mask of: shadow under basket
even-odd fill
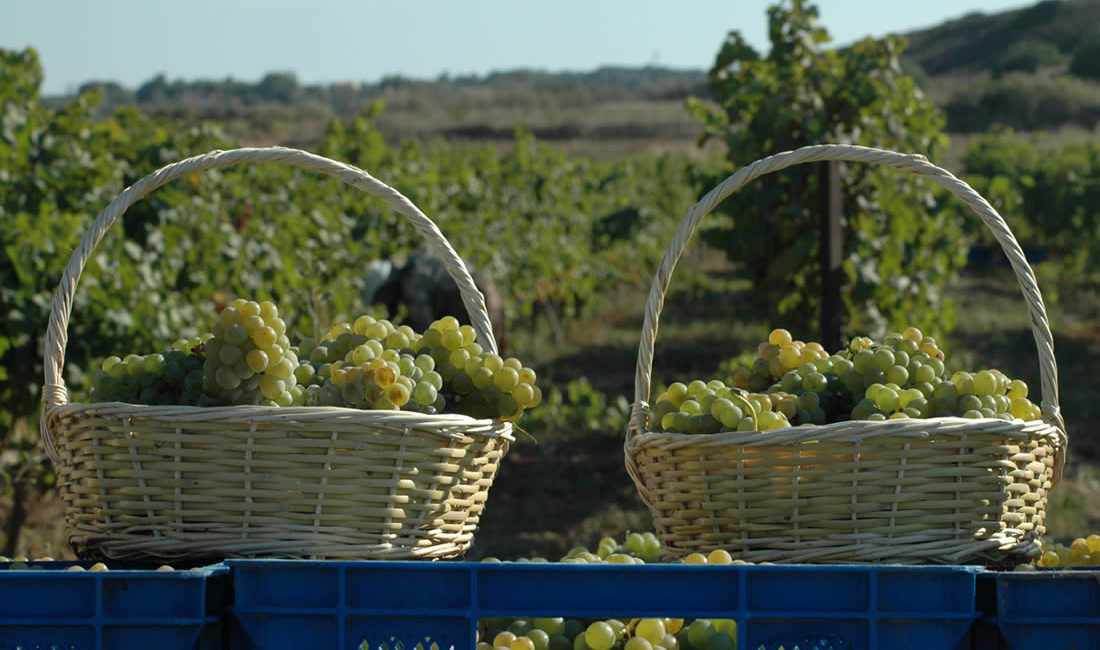
[[[624,448],[626,467],[650,512],[665,554],[674,558],[722,548],[743,561],[789,563],[871,563],[1012,565],[1039,555],[1048,492],[1057,484],[1064,464],[1067,440],[1058,405],[1057,370],[1047,315],[1032,269],[1003,218],[967,184],[920,156],[849,145],[818,145],[780,153],[747,165],[728,177],[689,210],[658,269],[647,302],[636,371],[635,398]],[[720,202],[753,179],[801,163],[830,161],[872,163],[915,174],[944,188],[965,202],[994,235],[1012,266],[1028,309],[1038,353],[1042,393],[1041,420],[944,417],[918,419],[858,420],[757,431],[698,434],[648,431],[652,361],[659,314],[673,269],[700,220]]]

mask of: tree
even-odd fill
[[[1065,62],[1067,58],[1055,45],[1040,41],[1020,41],[1011,46],[993,60],[991,67],[992,76],[996,79],[1012,72],[1018,72],[1035,73],[1042,66],[1057,65]]]
[[[257,91],[261,100],[291,105],[300,93],[300,88],[296,75],[291,72],[273,72],[265,75],[258,84]]]
[[[1075,75],[1093,79],[1100,79],[1100,28],[1083,37],[1074,49],[1073,56],[1070,65],[1070,72]]]
[[[818,8],[802,0],[787,0],[768,9],[771,50],[762,56],[735,30],[727,36],[709,73],[714,104],[691,98],[689,108],[703,123],[702,143],[716,138],[726,144],[728,167],[722,174],[771,154],[811,144],[852,143],[926,155],[933,161],[945,143],[942,115],[902,71],[899,59],[905,41],[893,36],[881,40],[865,39],[844,49],[822,50],[830,36],[817,24]],[[851,331],[876,333],[908,323],[939,332],[950,326],[951,308],[940,299],[940,290],[964,264],[969,238],[960,228],[958,212],[939,210],[942,195],[927,182],[895,171],[842,164],[844,227],[844,284],[841,291]],[[707,239],[750,274],[755,286],[754,306],[795,330],[808,331],[815,319],[820,288],[816,221],[819,190],[815,171],[804,165],[754,181],[718,208],[729,218],[711,227]]]

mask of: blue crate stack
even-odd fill
[[[0,649],[80,650],[144,649],[219,650],[223,648],[223,621],[230,592],[229,569],[221,564],[190,570],[163,572],[146,569],[116,569],[101,572],[64,570],[75,563],[88,568],[91,562],[29,562],[28,567],[40,566],[42,570],[9,570],[12,563],[0,563]]]
[[[738,621],[737,647],[742,650],[1006,650],[1053,649],[1100,650],[1100,570],[989,572],[978,567],[761,565],[582,565],[555,563],[357,562],[280,560],[231,560],[199,569],[161,572],[118,565],[105,572],[67,572],[72,562],[39,563],[44,570],[9,570],[10,563],[0,565],[0,650],[104,650],[142,648],[193,650],[370,649],[413,650],[419,642],[445,650],[473,650],[479,618],[500,617],[634,618],[639,617],[726,618]]]
[[[1007,650],[1100,650],[1100,570],[1073,569],[1069,570],[1042,570],[1031,572],[1007,572],[987,573],[981,577],[994,590],[992,611],[985,617],[988,625],[996,627],[1000,633],[1000,648]]]
[[[739,648],[846,650],[957,649],[964,643],[977,614],[975,602],[976,567],[685,565],[590,565],[523,563],[310,562],[267,560],[230,561],[235,591],[234,617],[239,623],[238,644],[259,650],[311,647],[347,648],[388,646],[438,643],[441,648],[472,650],[478,618],[553,616],[594,618],[663,616],[737,619]]]

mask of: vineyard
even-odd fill
[[[493,416],[518,414],[516,442],[501,467],[469,558],[564,557],[570,548],[653,528],[622,462],[645,299],[655,272],[687,208],[736,168],[771,153],[824,142],[852,143],[923,154],[936,163],[949,151],[948,118],[902,68],[903,39],[866,40],[843,50],[820,50],[829,41],[811,6],[794,1],[769,13],[771,52],[756,53],[735,32],[724,42],[708,75],[708,96],[687,100],[703,150],[594,157],[564,152],[514,124],[505,147],[424,137],[394,141],[382,127],[395,111],[380,100],[353,116],[331,117],[309,149],[320,155],[357,166],[397,189],[433,220],[465,262],[491,275],[503,299],[509,350],[523,365],[505,373],[465,341],[451,346],[433,339],[421,356],[399,354],[415,337],[385,345],[409,387],[376,403],[432,407],[444,390],[429,373],[446,367],[453,377],[472,356],[482,365],[481,379],[520,399],[492,401]],[[363,337],[370,322],[390,322],[382,340],[398,332],[406,312],[391,313],[362,299],[367,267],[375,260],[405,260],[424,246],[416,229],[382,202],[302,169],[262,164],[195,173],[163,187],[131,207],[99,245],[79,280],[69,324],[63,376],[76,401],[113,398],[129,353],[146,357],[209,332],[238,338],[253,305],[278,304],[284,327],[320,365],[340,362],[361,343],[336,351],[340,323]],[[38,438],[46,324],[64,265],[93,220],[122,189],[164,165],[213,150],[240,147],[222,124],[121,106],[105,113],[103,92],[95,87],[59,106],[40,97],[43,71],[34,50],[0,51],[0,409],[3,555],[67,557],[54,473]],[[850,163],[842,166],[844,230],[842,289],[845,334],[881,339],[910,325],[935,338],[947,363],[893,364],[863,369],[949,378],[960,370],[1000,369],[986,392],[966,395],[967,411],[1032,415],[1012,377],[1031,385],[1035,402],[1040,383],[1027,309],[988,232],[952,196],[921,179]],[[1100,139],[1053,146],[1038,135],[990,125],[989,131],[966,138],[956,172],[995,205],[1030,255],[1052,318],[1071,465],[1050,506],[1049,535],[1065,544],[1100,527],[1094,492],[1098,486],[1094,361],[1099,353]],[[653,396],[666,395],[676,381],[733,381],[732,368],[753,362],[759,345],[778,326],[804,341],[815,341],[822,277],[817,248],[818,176],[794,169],[758,182],[720,205],[693,240],[669,288],[654,364]],[[238,356],[263,351],[249,399],[306,403],[307,391],[361,405],[378,383],[346,390],[330,376],[265,375],[269,355],[288,356],[291,341],[241,345]],[[893,400],[936,405],[936,396],[877,389],[865,415],[897,413]],[[779,406],[767,418],[815,419],[815,397]],[[680,395],[663,407],[672,427],[697,415]],[[226,404],[240,398],[229,369],[239,360],[230,352],[221,374]],[[588,644],[597,650],[615,640],[601,627]],[[716,422],[738,409],[723,403]]]

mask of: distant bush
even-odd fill
[[[1016,72],[1034,73],[1044,66],[1058,65],[1066,62],[1069,58],[1054,45],[1050,43],[1034,41],[1023,41],[1013,44],[991,62],[991,72],[994,78],[998,79],[1009,73]]]
[[[1100,28],[1082,38],[1074,50],[1072,60],[1070,64],[1070,72],[1078,76],[1093,79],[1100,79]]]
[[[1013,73],[1001,78],[963,91],[950,100],[946,107],[949,132],[978,132],[987,130],[992,125],[998,124],[1022,130],[1033,130],[1075,124],[1091,129],[1100,121],[1100,84],[1068,76],[1052,78]]]
[[[1100,255],[1100,197],[1100,142],[1086,142],[1050,149],[1040,147],[1035,140],[1020,136],[1009,130],[999,129],[974,138],[963,157],[967,179],[1008,218],[1018,239],[1025,245],[1043,246],[1068,274],[1066,279],[1095,271]]]

